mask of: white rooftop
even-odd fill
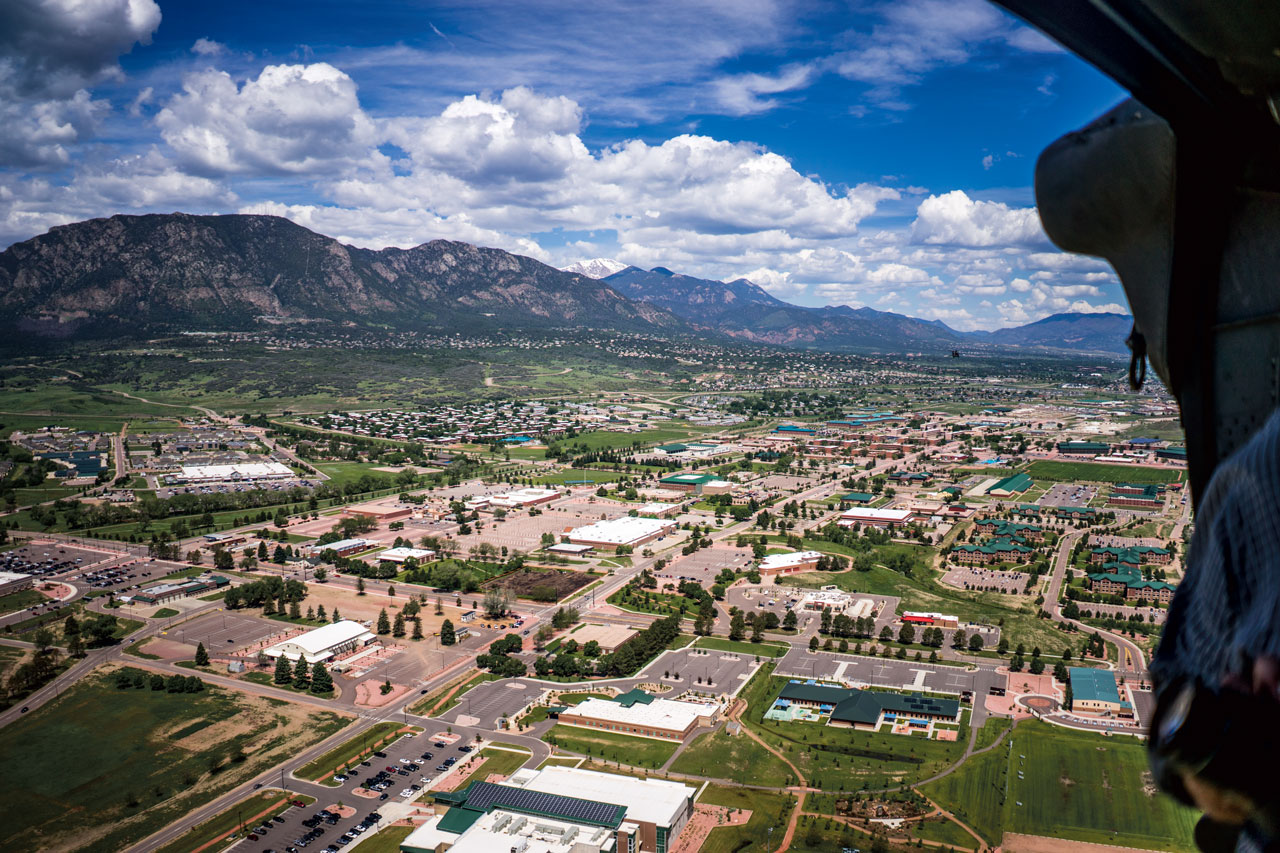
[[[407,559],[412,558],[419,561],[434,557],[436,552],[432,550],[409,547],[395,547],[376,555],[378,560],[385,560],[393,562],[402,562]]]
[[[693,787],[676,782],[654,779],[644,779],[567,767],[550,766],[542,770],[520,770],[509,778],[505,784],[548,793],[626,806],[625,820],[652,823],[658,826],[671,827],[696,791]]]
[[[898,522],[905,522],[910,520],[912,514],[911,510],[901,509],[869,508],[859,508],[848,510],[842,514],[841,519],[858,521],[863,520]]]
[[[319,655],[340,644],[372,635],[364,625],[351,620],[344,620],[321,627],[285,641],[277,645],[290,644],[298,646],[308,655]]]
[[[8,571],[0,571],[0,584],[9,583],[27,579],[32,576],[28,574]]]
[[[287,466],[280,462],[267,462],[241,463],[222,465],[192,466],[182,466],[180,474],[184,478],[190,480],[211,480],[270,477],[291,477],[295,473]]]
[[[771,555],[764,557],[760,562],[759,568],[763,570],[781,569],[817,559],[823,556],[819,551],[802,551],[798,552]]]
[[[638,726],[643,726],[682,731],[700,718],[714,715],[718,709],[716,705],[655,698],[648,704],[637,702],[627,707],[617,702],[605,699],[591,698],[563,713],[574,714],[593,719]]]
[[[620,518],[602,521],[573,530],[570,534],[570,539],[619,545],[631,544],[661,532],[671,529],[673,525],[672,521],[640,517],[625,516]]]

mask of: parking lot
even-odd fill
[[[687,690],[717,697],[735,695],[744,685],[756,667],[756,655],[690,647],[661,655],[638,675],[640,680],[670,685],[673,689],[665,698],[675,698]],[[664,673],[671,674],[664,679]]]
[[[163,632],[168,638],[193,645],[202,642],[210,653],[216,655],[227,655],[294,627],[288,624],[233,611],[221,611],[203,615]]]
[[[520,679],[503,679],[498,681],[486,682],[476,686],[460,697],[460,703],[443,715],[443,719],[457,723],[493,729],[502,717],[512,718],[529,704],[537,700],[546,688]]]
[[[960,589],[994,591],[1010,594],[1022,593],[1030,576],[1026,573],[1013,571],[999,571],[962,566],[950,568],[943,577],[943,583]]]
[[[144,558],[127,557],[123,559],[110,561],[77,575],[70,575],[69,579],[75,580],[95,590],[107,591],[117,594],[137,589],[142,585],[175,572],[190,569],[187,565]]]
[[[780,662],[776,673],[781,676],[842,682],[854,686],[873,686],[953,694],[958,695],[971,690],[975,696],[985,696],[990,686],[996,685],[1003,686],[1003,677],[990,670],[982,669],[970,672],[960,667],[825,653],[811,653],[803,649],[793,649]]]
[[[726,567],[739,571],[746,569],[752,558],[750,550],[719,543],[710,548],[699,550],[687,556],[676,555],[673,562],[657,575],[661,587],[666,581],[677,585],[683,580],[690,580],[698,583],[708,589],[715,581],[716,576]]]
[[[1037,503],[1043,506],[1085,507],[1097,495],[1097,488],[1092,486],[1059,483],[1052,486],[1043,494]]]
[[[378,800],[363,801],[357,798],[354,803],[344,799],[344,804],[354,806],[357,814],[344,818],[323,810],[331,804],[322,799],[309,806],[301,804],[302,800],[294,800],[295,806],[271,820],[250,828],[244,840],[237,845],[238,850],[253,851],[264,850],[290,850],[310,847],[316,850],[338,850],[350,843],[356,837],[367,832],[375,832],[390,821],[380,820],[381,816],[377,811]]]
[[[158,498],[167,499],[177,495],[230,494],[252,491],[267,491],[280,492],[295,488],[313,489],[319,482],[307,479],[284,479],[240,482],[229,482],[165,486],[158,487],[156,493]]]

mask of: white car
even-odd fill
[[[407,758],[402,758],[398,761],[403,764],[408,764],[412,763],[411,759]]]
[[[415,792],[410,788],[405,788],[400,792],[399,796],[407,798],[412,796]]]

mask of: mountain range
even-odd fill
[[[265,323],[307,323],[470,332],[501,329],[581,328],[719,337],[791,347],[897,352],[979,347],[1047,348],[1122,353],[1131,319],[1115,314],[1064,314],[1012,329],[965,334],[944,324],[866,308],[797,306],[779,299],[745,278],[725,283],[680,274],[659,266],[648,271],[600,257],[559,270],[527,257],[459,242],[436,240],[408,249],[361,250],[278,217],[257,215],[202,216],[177,213],[95,219],[58,227],[0,252],[0,329],[38,338],[152,334],[163,331],[246,329]]]

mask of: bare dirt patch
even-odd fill
[[[513,595],[522,598],[530,598],[543,601],[557,601],[597,579],[597,577],[585,573],[568,570],[539,570],[531,569],[527,571],[516,571],[489,581],[486,586],[509,589]]]
[[[1133,848],[1028,835],[1005,832],[1000,849],[1005,853],[1129,853]]]

